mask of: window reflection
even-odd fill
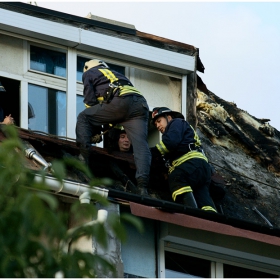
[[[63,77],[66,77],[66,54],[61,52],[55,51],[34,46],[30,45],[30,69],[31,69],[51,74]]]
[[[32,108],[34,113],[34,117],[29,119],[29,129],[34,130],[45,132],[50,134],[62,136],[66,136],[66,96],[65,92],[55,90],[35,85],[29,84],[28,89],[28,101]]]
[[[81,112],[86,108],[84,103],[83,102],[84,97],[79,95],[77,95],[76,102],[76,118],[80,112]]]

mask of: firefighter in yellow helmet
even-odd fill
[[[76,141],[81,150],[83,157],[87,160],[93,134],[100,130],[102,125],[113,124],[117,123],[123,126],[134,148],[134,157],[136,168],[136,173],[135,177],[137,182],[138,194],[143,195],[148,195],[147,188],[149,180],[151,156],[147,140],[148,129],[149,109],[147,102],[143,96],[132,84],[129,79],[122,74],[114,70],[109,68],[107,64],[101,60],[94,59],[85,63],[83,76],[82,79],[84,87],[83,96],[84,94],[84,102],[87,108],[78,115],[76,127]]]
[[[209,188],[211,181],[211,168],[201,146],[201,143],[197,134],[190,124],[184,120],[184,117],[181,113],[173,111],[166,107],[157,107],[153,109],[152,116],[152,123],[162,134],[162,140],[154,147],[151,150],[153,156],[163,156],[168,167],[168,175],[169,187],[174,201],[182,203],[187,207],[198,208],[204,210],[217,212],[214,204],[209,192]]]

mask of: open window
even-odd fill
[[[15,80],[4,77],[0,77],[1,88],[0,95],[0,100],[1,114],[0,118],[2,118],[0,121],[2,122],[5,117],[6,116],[10,114],[11,114],[15,121],[15,124],[19,126],[20,122],[20,81]]]

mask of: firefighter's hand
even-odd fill
[[[91,138],[91,143],[96,144],[96,143],[100,143],[102,140],[102,136],[99,134],[97,134]]]

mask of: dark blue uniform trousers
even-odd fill
[[[184,162],[175,168],[169,175],[169,184],[171,193],[172,193],[184,187],[190,186],[192,190],[199,209],[200,208],[209,206],[215,209],[215,205],[211,197],[209,192],[209,188],[211,181],[211,168],[209,164],[205,160],[197,158],[193,158]],[[181,197],[177,200],[180,200],[182,195],[178,195]]]

